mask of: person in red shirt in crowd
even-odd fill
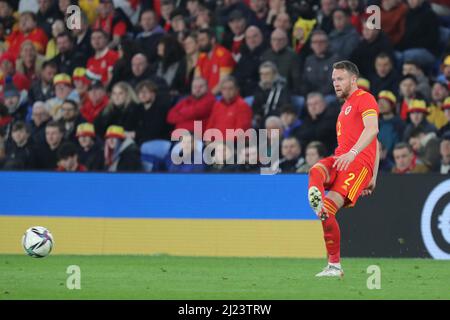
[[[64,142],[60,147],[57,152],[57,166],[56,171],[75,172],[83,172],[88,171],[86,167],[78,162],[77,147],[71,142]]]
[[[161,11],[160,9],[161,15],[161,25],[166,32],[170,32],[172,28],[171,24],[171,20],[170,18],[172,13],[175,9],[175,5],[173,0],[161,0]]]
[[[234,130],[241,129],[245,131],[250,128],[251,128],[252,124],[253,113],[251,108],[240,95],[239,92],[238,84],[235,78],[231,76],[226,76],[221,83],[221,90],[222,98],[213,105],[212,111],[205,130],[212,129],[218,129],[221,133],[222,137],[213,136],[217,140],[228,140],[235,139],[235,136],[227,137],[226,133],[226,129],[232,129]],[[204,137],[205,141],[209,141],[213,140],[206,131]]]
[[[112,74],[112,70],[114,65],[119,58],[119,54],[115,51],[108,48],[108,36],[104,30],[98,29],[92,32],[91,38],[91,42],[92,46],[95,51],[95,55],[88,59],[87,68],[90,72],[101,76],[101,80],[104,85],[107,85],[111,78]]]
[[[200,53],[196,69],[195,74],[207,80],[209,88],[214,95],[218,94],[220,90],[220,85],[221,80],[231,73],[236,63],[233,58],[232,54],[225,48],[217,43],[216,42],[216,37],[211,29],[200,29],[198,33],[198,41]]]
[[[88,97],[81,107],[80,112],[82,115],[88,122],[93,123],[94,121],[100,114],[109,103],[109,99],[106,93],[106,90],[102,83],[98,81],[93,81],[90,86],[88,93]]]
[[[93,25],[93,30],[100,29],[105,31],[108,35],[112,37],[112,40],[110,44],[110,48],[116,48],[120,42],[120,39],[132,28],[131,23],[125,13],[119,8],[115,9],[114,5],[112,0],[100,0],[99,5],[97,9],[98,13],[97,18]]]
[[[194,121],[202,121],[202,128],[204,128],[209,117],[213,106],[215,102],[215,96],[210,93],[205,79],[198,77],[193,80],[191,88],[191,95],[177,103],[169,112],[167,118],[167,122],[170,124],[175,125],[175,129],[185,129],[193,133],[194,131]],[[203,132],[198,133],[203,135]]]
[[[23,42],[27,40],[31,40],[40,54],[45,54],[48,38],[45,32],[41,28],[37,27],[37,23],[36,16],[33,12],[24,12],[20,14],[19,24],[19,28],[13,31],[10,35],[6,37],[6,43],[8,50],[15,59],[17,59],[19,55],[21,46]]]
[[[3,95],[4,87],[6,82],[12,82],[16,88],[20,91],[29,89],[31,85],[30,79],[29,79],[24,75],[20,73],[16,72],[15,64],[15,60],[13,56],[8,52],[4,52],[0,57],[0,99]]]

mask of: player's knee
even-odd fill
[[[328,173],[326,168],[322,165],[320,164],[316,164],[312,166],[309,171],[309,176],[319,176],[325,181],[326,181],[328,177]]]

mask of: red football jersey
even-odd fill
[[[337,122],[336,127],[338,146],[335,151],[335,155],[338,156],[349,152],[359,139],[364,129],[363,119],[366,117],[374,116],[378,117],[379,111],[377,102],[373,95],[363,90],[358,89],[348,98],[342,106]],[[358,154],[355,160],[363,163],[368,168],[373,171],[373,169],[376,157],[377,139],[375,138],[367,147]]]
[[[93,73],[98,74],[96,75],[101,75],[101,80],[105,85],[108,81],[108,73],[112,70],[114,65],[119,58],[118,52],[108,49],[102,56],[97,58],[94,56],[90,58],[87,63],[87,69]]]
[[[235,62],[230,52],[225,48],[219,45],[216,45],[210,57],[207,53],[200,53],[198,60],[196,73],[202,77],[207,80],[208,85],[209,89],[213,89],[218,83],[219,85],[221,71],[232,71],[236,63]]]

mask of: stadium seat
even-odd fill
[[[143,143],[141,147],[141,158],[143,166],[145,172],[154,172],[160,170],[164,164],[165,159],[169,152],[172,144],[170,141],[164,140],[154,140]]]

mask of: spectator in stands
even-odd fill
[[[136,132],[136,142],[140,145],[147,141],[157,139],[169,139],[169,135],[171,128],[166,121],[168,111],[170,107],[170,100],[167,99],[165,95],[161,93],[159,89],[155,83],[149,80],[145,80],[137,85],[136,92],[138,96],[140,103],[137,113],[138,122]]]
[[[97,139],[94,126],[90,123],[82,123],[77,126],[76,135],[78,141],[79,147],[78,154],[79,158],[79,162],[86,167],[88,171],[99,171],[103,170],[104,166],[104,154],[102,148],[101,142]]]
[[[84,165],[80,164],[78,160],[77,147],[71,142],[64,142],[58,150],[57,155],[57,166],[56,171],[67,172],[83,172],[88,170]]]
[[[252,96],[258,87],[259,73],[259,67],[262,61],[262,54],[267,49],[267,45],[265,44],[262,32],[257,26],[249,26],[245,32],[244,44],[241,47],[241,56],[232,75],[238,80],[241,91],[241,95],[244,97]]]
[[[105,166],[106,170],[111,172],[126,171],[138,171],[142,170],[142,166],[139,147],[134,143],[133,139],[127,138],[123,127],[112,125],[107,130],[105,136],[104,156],[105,160]]]
[[[80,102],[82,106],[86,101],[88,97],[88,93],[90,82],[91,81],[87,78],[86,69],[82,67],[79,67],[75,68],[73,73],[72,78],[75,90],[76,90],[80,98]]]
[[[38,54],[37,50],[33,44],[30,40],[27,40],[22,43],[20,54],[16,62],[16,71],[19,73],[24,75],[29,81],[29,82],[33,81],[37,79],[42,69],[42,65],[45,60],[43,56]]]
[[[418,160],[414,154],[414,152],[409,144],[403,142],[399,142],[394,148],[393,154],[395,163],[395,165],[392,170],[392,173],[398,174],[419,173],[424,173],[429,172],[429,168]]]
[[[11,139],[11,143],[6,144],[6,156],[5,163],[3,168],[11,170],[32,169],[35,165],[35,153],[33,144],[30,135],[29,129],[23,121],[18,121],[13,124],[12,128]]]
[[[167,90],[167,85],[164,79],[156,76],[150,66],[146,56],[142,53],[138,53],[134,55],[131,61],[131,67],[132,73],[131,77],[127,81],[131,86],[135,88],[139,83],[145,80],[150,80],[157,84],[158,88],[162,91]]]
[[[57,152],[60,146],[63,141],[64,134],[64,130],[61,125],[61,124],[55,121],[51,121],[46,125],[45,132],[45,143],[37,146],[36,151],[36,158],[35,169],[41,169],[52,170],[56,169],[57,163]]]
[[[438,53],[439,33],[439,23],[436,15],[431,9],[429,3],[424,0],[407,0],[409,8],[406,14],[405,27],[405,32],[399,43],[396,45],[397,49],[402,51],[402,57],[404,61],[411,60],[420,61],[423,65],[425,70],[429,72],[434,63]]]
[[[337,55],[329,51],[328,38],[326,33],[321,30],[315,30],[311,36],[311,47],[313,54],[309,55],[305,60],[303,77],[302,82],[302,88],[303,86],[302,94],[306,95],[311,92],[317,91],[325,95],[335,95],[331,79],[332,65],[340,59]]]
[[[400,41],[403,37],[405,32],[405,28],[406,14],[408,10],[408,6],[401,0],[381,0],[381,24],[392,45],[396,46]]]
[[[186,80],[186,65],[185,54],[182,46],[174,36],[170,35],[165,35],[159,40],[157,49],[158,59],[155,66],[156,75],[161,78],[164,79],[168,86],[172,97],[177,97],[184,91],[184,87],[187,85]]]
[[[320,8],[321,8],[317,15],[317,17],[319,24],[319,29],[324,31],[328,35],[333,29],[334,28],[332,15],[333,11],[337,8],[337,1],[335,0],[321,0],[320,3]]]
[[[448,121],[447,124],[439,129],[438,134],[441,137],[445,135],[449,132],[450,132],[450,97],[447,97],[444,101],[443,105],[442,106],[442,110],[444,111],[444,115],[445,115]]]
[[[379,131],[378,138],[380,142],[384,147],[386,151],[389,156],[391,155],[395,145],[399,142],[402,141],[404,128],[405,128],[404,122],[395,114],[396,106],[397,101],[395,95],[390,91],[381,91],[378,95],[378,104],[380,116],[379,121]]]
[[[442,174],[449,174],[450,172],[450,135],[448,134],[443,137],[443,138],[440,144],[440,153],[441,161],[439,171]]]
[[[261,127],[267,117],[273,115],[279,116],[281,106],[290,102],[290,94],[287,86],[286,79],[279,74],[277,66],[272,61],[266,61],[260,65],[259,69],[260,79],[259,85],[254,95],[254,101],[252,106],[254,119],[254,124],[257,128]]]
[[[362,34],[363,27],[365,20],[364,22],[365,12],[365,5],[364,1],[356,0],[346,0],[349,9],[351,14],[350,22],[359,34]]]
[[[206,130],[211,129],[218,129],[221,133],[223,138],[226,140],[235,139],[226,135],[226,129],[241,129],[245,131],[251,127],[252,123],[252,111],[249,105],[240,97],[238,85],[236,79],[231,76],[228,76],[221,81],[221,92],[222,98],[214,104],[210,117],[207,124]]]
[[[14,119],[9,114],[8,110],[6,106],[2,104],[0,104],[0,137],[3,144],[7,138],[8,139],[10,135],[10,133]]]
[[[96,30],[100,29],[104,31],[112,40],[108,47],[113,49],[119,44],[121,37],[126,35],[127,31],[131,31],[131,23],[126,15],[121,8],[115,8],[112,0],[100,0],[100,3],[98,7],[98,14],[96,19],[93,25],[93,29]]]
[[[17,88],[11,83],[5,85],[4,89],[4,105],[7,107],[9,115],[15,120],[22,120],[22,121],[26,120],[26,116],[28,111],[28,106],[27,95],[25,91],[19,92]]]
[[[180,101],[173,107],[170,110],[167,116],[167,122],[170,124],[175,126],[175,129],[185,129],[194,134],[194,121],[200,121],[202,125],[202,132],[197,133],[202,135],[205,128],[215,101],[215,97],[210,93],[205,79],[197,77],[193,81],[191,87],[191,95]]]
[[[447,124],[449,120],[447,118],[443,107],[445,102],[449,96],[449,91],[447,86],[441,82],[437,81],[432,85],[431,94],[431,102],[428,108],[429,114],[427,120],[432,124],[439,130],[440,129]],[[450,103],[450,99],[448,99],[449,104]]]
[[[405,128],[403,137],[403,141],[409,141],[411,134],[415,128],[420,127],[424,130],[425,133],[436,132],[435,126],[429,123],[426,118],[428,112],[425,100],[419,99],[414,99],[409,102],[408,109],[408,117],[410,122]]]
[[[312,92],[307,95],[306,102],[306,111],[301,118],[303,122],[300,137],[302,145],[306,145],[312,141],[321,141],[329,152],[332,152],[335,148],[337,144],[335,132],[336,130],[336,123],[338,114],[340,110],[330,103],[328,106],[322,94],[318,92]]]
[[[45,61],[42,65],[42,69],[40,73],[40,77],[39,77],[32,82],[28,95],[28,99],[31,104],[37,101],[45,101],[55,96],[53,83],[53,79],[57,72],[57,66],[54,62],[50,61]]]
[[[384,90],[388,90],[396,94],[398,90],[398,79],[399,77],[395,68],[394,67],[394,62],[390,56],[383,52],[378,55],[375,60],[375,74],[369,79],[371,84],[371,94],[377,95]]]
[[[299,56],[288,46],[288,37],[285,31],[276,28],[271,34],[270,43],[271,47],[265,51],[262,57],[262,61],[271,61],[276,65],[279,73],[287,82],[287,86],[290,91],[297,94],[300,90],[299,85],[301,81],[300,64]]]
[[[283,124],[284,129],[283,134],[283,139],[290,136],[294,136],[301,140],[301,136],[300,132],[302,123],[298,116],[297,110],[290,104],[286,104],[281,107],[280,112],[280,118]]]
[[[421,96],[427,100],[429,100],[431,96],[431,90],[429,80],[427,76],[425,75],[423,70],[419,62],[411,61],[404,61],[402,68],[402,72],[403,76],[408,75],[412,75],[416,78],[417,82],[416,91],[421,94]]]
[[[273,25],[273,28],[282,30],[286,33],[288,38],[291,39],[292,37],[292,31],[293,23],[292,23],[290,15],[286,12],[280,12],[280,13],[276,15]]]
[[[233,151],[228,144],[221,141],[214,141],[211,147],[214,152],[211,159],[207,162],[212,164],[209,164],[207,168],[208,172],[235,172],[239,170],[239,165],[236,165]]]
[[[154,11],[149,9],[147,9],[143,11],[142,10],[139,21],[139,26],[141,30],[136,36],[136,40],[140,45],[143,49],[149,61],[154,61],[157,56],[157,45],[160,39],[165,33],[164,29],[158,24],[158,17]]]
[[[247,27],[247,23],[246,18],[243,13],[239,10],[235,10],[231,12],[228,18],[228,26],[231,31],[230,33],[225,33],[224,37],[223,42],[224,47],[228,49],[231,53],[235,61],[238,62],[241,57],[241,48],[245,38],[245,32]]]
[[[327,155],[327,151],[324,145],[324,144],[319,141],[312,141],[307,145],[305,153],[305,163],[298,168],[297,173],[308,173],[311,167],[326,156]]]
[[[341,59],[348,59],[359,43],[359,34],[350,22],[350,18],[351,14],[349,10],[345,9],[338,8],[333,11],[333,20],[334,30],[331,31],[329,35],[329,45],[330,49],[333,53],[337,53]]]
[[[405,121],[408,117],[407,115],[408,111],[408,107],[411,100],[418,98],[420,98],[416,90],[417,86],[417,81],[415,77],[411,75],[407,75],[402,77],[399,83],[399,95],[401,98],[399,105],[399,111],[398,113],[401,119]]]
[[[292,34],[293,46],[294,51],[299,55],[300,61],[300,70],[303,71],[304,69],[304,64],[307,56],[308,56],[312,53],[311,46],[311,35],[313,30],[317,23],[317,19],[305,19],[301,15],[295,23]]]
[[[282,158],[278,161],[273,164],[272,169],[273,172],[284,173],[291,173],[295,172],[305,163],[305,159],[301,156],[302,152],[300,143],[297,138],[292,136],[293,137],[287,137],[282,140],[282,146],[281,150]]]
[[[368,79],[359,77],[361,78],[358,78],[357,83],[358,88],[365,91],[370,92],[370,81]]]
[[[3,88],[7,82],[11,82],[15,85],[18,90],[28,90],[30,86],[30,80],[26,78],[26,76],[16,71],[15,66],[15,60],[13,56],[8,52],[4,52],[0,57],[0,96],[3,92]]]
[[[107,85],[111,78],[112,74],[112,70],[114,65],[117,61],[119,57],[117,52],[108,48],[108,36],[106,32],[101,29],[97,29],[92,32],[91,37],[91,45],[95,52],[95,54],[88,59],[87,64],[87,69],[92,73],[100,77],[104,85]]]
[[[450,55],[447,55],[443,61],[443,62],[441,65],[441,72],[443,73],[438,76],[438,80],[443,82],[447,84],[449,91],[450,89]]]
[[[94,122],[97,133],[102,137],[105,133],[107,128],[112,125],[118,125],[124,128],[125,133],[128,137],[135,138],[138,120],[137,118],[138,108],[138,99],[132,87],[127,82],[118,82],[113,88],[110,97],[109,103],[96,119]]]
[[[65,32],[65,25],[63,20],[59,19],[53,22],[51,32],[51,37],[47,44],[45,52],[45,59],[48,60],[53,59],[59,52],[56,43],[57,36],[62,33]]]
[[[201,144],[201,140],[199,144],[199,142],[195,140],[193,135],[189,134],[184,134],[180,142],[174,146],[171,153],[169,153],[167,161],[167,171],[174,173],[190,173],[201,172],[205,171],[206,167],[202,160],[201,163],[196,163],[196,158],[203,160],[202,159],[202,148],[198,145]],[[174,163],[174,150],[178,149],[179,146],[179,151],[177,156],[183,159],[182,163]]]
[[[56,39],[56,43],[59,53],[52,59],[58,66],[58,73],[65,73],[72,76],[74,69],[78,67],[82,67],[86,66],[86,59],[83,53],[79,51],[74,45],[74,41],[71,35],[67,32],[63,32],[58,35]]]
[[[224,47],[219,44],[218,43],[214,34],[210,29],[200,29],[197,37],[199,46],[200,54],[199,56],[195,74],[207,80],[209,88],[214,95],[218,94],[220,90],[220,83],[227,75],[231,74],[235,66],[235,62],[230,52]]]
[[[19,27],[15,30],[12,31],[10,35],[6,37],[6,42],[8,49],[8,51],[16,60],[19,55],[21,46],[23,42],[27,40],[31,40],[40,54],[45,54],[45,50],[47,45],[48,39],[47,35],[45,33],[41,28],[37,27],[36,15],[32,12],[21,12],[19,20]]]
[[[11,1],[3,0],[1,1],[0,2],[0,24],[2,24],[4,29],[4,35],[6,36],[10,35],[14,28],[17,22],[15,17],[14,16],[14,9],[10,2]]]
[[[187,34],[182,43],[183,45],[186,57],[185,83],[191,84],[194,77],[196,66],[198,61],[199,53],[199,49],[197,41],[197,35],[194,31]],[[183,92],[186,93],[186,91]]]
[[[362,41],[358,45],[349,59],[357,65],[361,75],[367,78],[372,78],[375,74],[375,60],[378,55],[384,52],[385,53],[392,57],[394,56],[392,45],[383,30],[375,28],[369,28],[368,24],[364,21],[362,28]]]
[[[268,12],[269,14],[268,0],[250,0],[249,6],[250,8],[253,12],[255,16],[255,20],[257,25],[265,25],[265,21],[267,20]]]
[[[89,87],[88,96],[86,100],[82,106],[80,110],[81,115],[85,118],[88,122],[93,123],[95,120],[109,103],[109,99],[104,86],[100,81],[92,81]]]
[[[161,9],[160,11],[161,15],[161,19],[160,24],[166,32],[172,31],[171,20],[170,18],[172,13],[175,9],[175,4],[173,0],[161,0]]]
[[[74,44],[77,52],[82,53],[86,62],[87,59],[95,54],[94,50],[91,44],[91,37],[92,31],[90,27],[86,13],[83,10],[81,13],[80,28],[74,28],[71,32],[74,39]]]
[[[79,124],[86,121],[81,115],[79,109],[79,104],[72,100],[65,100],[61,107],[62,118],[61,116],[60,122],[64,129],[64,140],[74,142],[76,142],[76,129]]]
[[[411,146],[417,157],[432,171],[436,171],[439,166],[440,158],[439,149],[440,141],[437,137],[435,132],[431,132],[425,133],[422,127],[417,127],[412,131],[408,142]]]
[[[36,15],[37,25],[45,32],[48,37],[50,37],[52,33],[52,26],[55,21],[62,18],[62,17],[56,5],[55,6],[55,1],[49,0],[38,0],[39,9]]]
[[[47,123],[52,119],[46,107],[44,102],[41,101],[37,101],[33,103],[31,119],[32,120],[31,125],[31,138],[34,145],[39,145],[45,143],[45,130]]]
[[[77,92],[72,85],[72,80],[70,76],[66,74],[58,74],[53,78],[53,83],[55,91],[55,97],[48,100],[46,102],[47,107],[53,119],[54,120],[58,120],[62,117],[61,107],[64,101],[68,99],[72,100],[78,103],[80,102],[80,98]]]

